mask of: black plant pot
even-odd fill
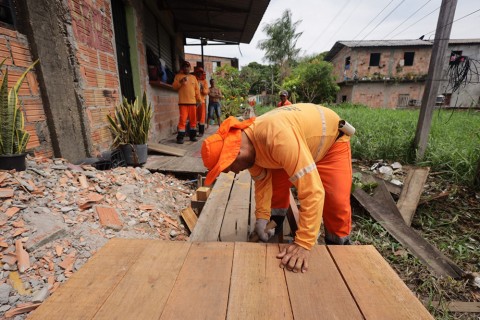
[[[25,171],[26,169],[26,157],[27,153],[21,153],[23,154],[4,155],[0,155],[0,170],[11,170],[15,169],[17,171]]]
[[[123,153],[125,160],[126,164],[132,166],[137,166],[141,165],[145,163],[147,159],[148,149],[146,144],[136,145],[128,144],[124,144],[126,145],[121,145],[120,148]]]

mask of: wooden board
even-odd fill
[[[362,190],[358,188],[353,192],[354,196],[360,203],[370,214],[378,222],[399,242],[406,247],[410,249],[412,253],[438,275],[447,275],[457,279],[462,277],[463,271],[459,268],[436,248],[429,243],[411,228],[405,224],[402,218],[392,212]]]
[[[398,201],[397,202],[397,206],[406,224],[410,226],[421,196],[425,183],[427,179],[430,168],[426,167],[422,167],[420,168],[411,168],[409,171],[405,180],[403,188]]]
[[[112,293],[117,286],[145,248],[145,240],[139,240],[111,239],[102,249],[102,254],[97,254],[92,257],[89,262],[85,265],[64,284],[48,300],[48,304],[43,304],[29,316],[29,319],[59,320],[78,319],[92,319],[98,310]]]
[[[309,270],[305,273],[301,273],[285,272],[293,313],[295,319],[318,319],[320,314],[322,319],[363,319],[362,315],[337,269],[325,246],[315,246],[310,253]],[[319,289],[311,292],[309,290],[312,286]],[[309,294],[305,294],[308,290]]]
[[[248,224],[250,209],[250,199],[251,177],[248,171],[246,170],[236,174],[228,203],[226,208],[222,225],[220,232],[220,241],[248,241]]]
[[[229,294],[227,319],[293,319],[289,301],[289,295],[285,281],[285,277],[283,269],[279,268],[279,263],[275,256],[279,252],[278,244],[242,243],[235,243],[234,263],[231,278],[230,292]]]
[[[163,144],[151,143],[147,144],[149,152],[150,151],[152,151],[169,155],[177,156],[182,157],[187,153],[187,151],[183,149]]]
[[[190,241],[218,241],[220,231],[226,207],[232,186],[234,176],[233,172],[227,174],[221,173],[217,179],[215,186],[212,190],[209,199],[206,203],[198,220],[195,228],[190,236]]]
[[[453,301],[442,301],[441,303],[438,301],[432,301],[431,304],[432,306],[437,307],[446,306],[450,312],[467,312],[480,313],[480,302],[475,302]]]
[[[112,319],[112,314],[121,314],[123,319],[158,319],[162,312],[175,282],[177,276],[182,266],[191,244],[187,242],[175,242],[151,241],[148,245],[144,245],[144,249],[119,283],[115,289],[95,315],[94,319]],[[142,308],[138,308],[138,305],[141,300]]]
[[[410,291],[379,253],[375,249],[373,246],[341,246],[328,246],[328,249],[340,271],[357,303],[366,319],[374,319],[405,320],[410,319],[414,320],[429,319],[434,319]]]
[[[188,207],[183,210],[182,211],[181,215],[187,226],[187,227],[191,234],[192,230],[193,231],[198,219],[197,215],[195,213],[191,207]]]
[[[201,158],[195,157],[183,156],[180,161],[178,157],[164,156],[149,156],[146,163],[143,167],[151,171],[158,172],[169,172],[184,173],[188,173],[192,174],[197,173],[203,174],[207,172],[207,170],[204,166]]]
[[[225,319],[227,310],[228,296],[233,259],[234,243],[211,243],[192,243],[188,256],[177,278],[175,286],[171,293],[166,306],[160,319]]]
[[[400,217],[402,216],[396,204],[386,186],[385,182],[381,179],[376,179],[378,184],[378,185],[375,189],[373,194],[373,198],[377,200],[380,203],[386,208],[395,214]]]

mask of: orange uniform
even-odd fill
[[[277,108],[280,107],[290,105],[292,105],[292,103],[287,99],[283,104],[282,101],[278,102],[277,107]]]
[[[196,125],[196,108],[197,102],[201,101],[199,86],[198,82],[195,76],[190,74],[178,73],[175,77],[172,85],[174,89],[178,91],[178,95],[179,101],[178,103],[180,111],[180,116],[178,126],[178,131],[184,133],[186,128],[187,117],[190,121],[191,125]],[[184,82],[180,81],[186,77],[186,81]]]
[[[206,97],[207,97],[209,93],[209,89],[207,80],[204,78],[205,79],[198,80],[200,88],[200,93],[201,101],[202,105],[201,106],[197,108],[197,120],[199,125],[203,125],[205,124],[206,112]]]
[[[300,203],[299,222],[294,243],[310,250],[316,242],[323,216],[327,237],[335,243],[342,243],[342,239],[348,239],[351,229],[350,191],[352,175],[349,137],[345,135],[339,138],[338,124],[340,119],[336,112],[322,106],[311,104],[297,104],[273,110],[255,119],[244,131],[255,148],[255,164],[249,170],[255,182],[256,219],[271,219],[271,208],[287,208],[289,200],[288,194],[290,185],[295,185]]]

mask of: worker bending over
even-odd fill
[[[256,219],[255,230],[262,241],[267,241],[273,233],[265,233],[265,227],[271,217],[272,202],[278,207],[288,207],[289,199],[289,188],[292,184],[296,187],[300,203],[298,227],[293,244],[286,246],[276,257],[282,260],[280,266],[296,272],[308,270],[309,253],[317,240],[323,215],[325,230],[325,239],[327,244],[349,244],[349,236],[351,229],[350,191],[352,178],[350,143],[350,137],[339,130],[340,118],[334,111],[323,106],[311,104],[297,104],[275,109],[259,117],[239,122],[235,117],[230,117],[222,123],[218,131],[203,142],[202,149],[203,164],[209,169],[205,183],[210,185],[221,172],[239,172],[248,168],[255,183]]]

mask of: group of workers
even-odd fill
[[[318,238],[322,219],[324,224],[326,244],[350,245],[351,218],[350,195],[352,176],[350,136],[354,130],[346,131],[342,127],[345,122],[331,109],[318,105],[306,103],[292,104],[288,99],[288,92],[282,90],[277,108],[258,117],[240,121],[234,117],[230,117],[220,123],[218,131],[203,141],[201,152],[203,162],[208,171],[204,184],[211,185],[220,173],[232,172],[237,173],[248,168],[255,185],[255,231],[261,240],[266,242],[276,233],[280,231],[290,203],[290,187],[295,186],[300,204],[298,226],[293,243],[286,245],[276,257],[281,260],[280,267],[296,272],[306,272],[309,267],[309,255]],[[184,140],[186,119],[190,116],[190,122],[196,123],[196,105],[200,106],[209,92],[218,92],[213,85],[208,92],[202,79],[189,75],[190,66],[187,62],[182,65],[182,72],[176,77],[173,85],[179,92],[180,122],[179,120],[177,141]],[[274,220],[279,227],[275,230],[265,230],[269,220]],[[199,129],[203,135],[204,121],[200,110]],[[222,93],[215,93],[212,103],[218,103]],[[191,140],[195,139],[196,130],[191,128],[189,134]],[[192,88],[187,94],[186,88]]]
[[[198,136],[202,137],[205,131],[205,123],[209,124],[209,120],[216,116],[218,124],[220,127],[221,108],[220,101],[223,96],[220,89],[215,86],[215,79],[210,79],[210,89],[206,79],[206,74],[202,67],[195,67],[193,74],[190,73],[191,65],[187,60],[181,63],[181,70],[175,77],[172,85],[174,89],[178,91],[179,104],[179,115],[178,130],[176,142],[183,145],[184,139],[187,134],[191,141],[197,141],[197,126],[198,128]],[[207,96],[209,96],[209,103],[208,118],[206,122],[206,104]],[[187,127],[187,120],[188,122],[188,130]]]

